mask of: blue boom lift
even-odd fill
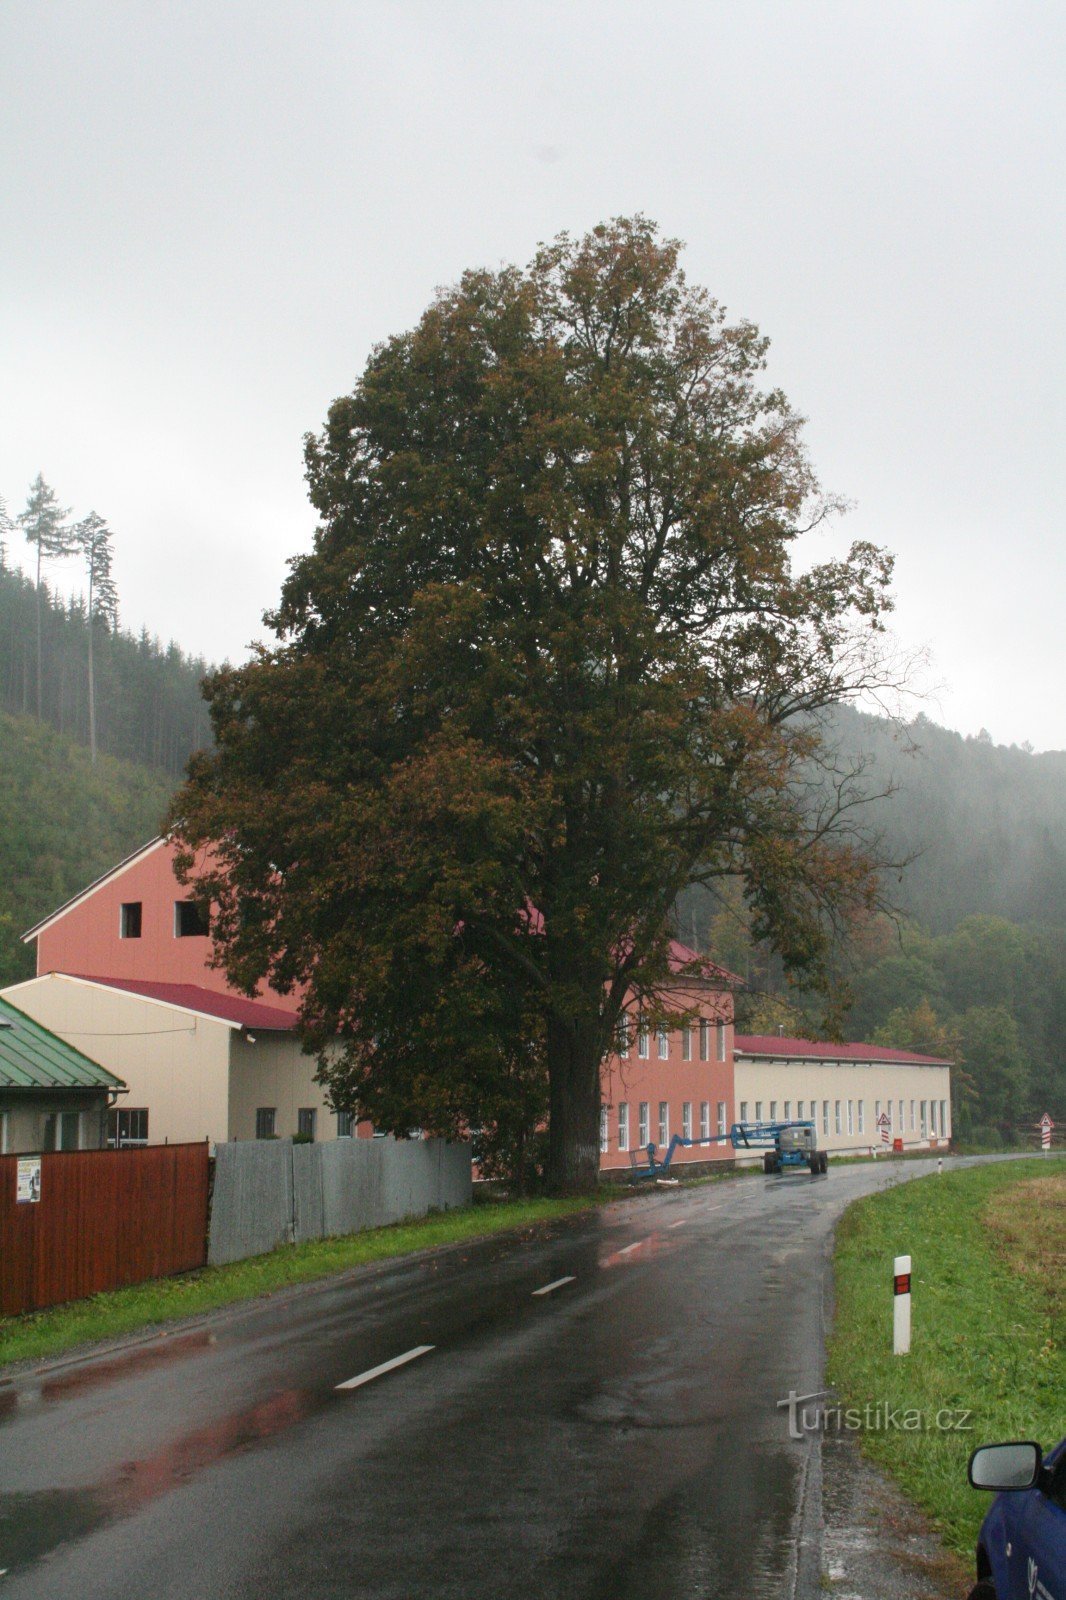
[[[808,1168],[812,1176],[827,1173],[828,1152],[818,1150],[815,1123],[805,1121],[781,1122],[734,1123],[728,1135],[718,1135],[711,1138],[687,1138],[674,1134],[661,1161],[656,1159],[657,1146],[651,1142],[644,1149],[648,1159],[648,1167],[637,1166],[638,1151],[631,1152],[634,1180],[659,1179],[667,1174],[674,1151],[678,1148],[729,1141],[736,1151],[762,1150],[764,1170],[767,1174],[781,1173],[789,1168]]]

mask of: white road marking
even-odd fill
[[[624,1255],[636,1249],[642,1244],[646,1242],[645,1240],[639,1240],[633,1242],[626,1246],[621,1248],[617,1253],[619,1255]]]
[[[414,1348],[405,1353],[364,1372],[336,1386],[337,1390],[353,1390],[371,1381],[432,1351],[435,1346],[423,1345]]]
[[[532,1292],[533,1296],[544,1296],[565,1285],[576,1280],[574,1275],[566,1275]]]
[[[668,1224],[668,1228],[677,1228],[686,1225],[687,1219],[681,1219],[672,1223]]]

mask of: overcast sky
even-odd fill
[[[863,536],[897,552],[897,632],[904,647],[931,650],[929,716],[961,730],[1052,749],[1065,746],[1063,670],[1064,200],[1066,10],[1059,3],[810,3],[485,0],[106,4],[3,0],[0,22],[0,490],[17,513],[39,469],[78,516],[94,507],[113,524],[123,621],[213,659],[240,659],[314,524],[303,486],[301,438],[355,382],[375,341],[413,325],[435,290],[469,266],[528,261],[538,241],[640,209],[687,243],[687,273],[772,338],[771,377],[809,419],[808,444],[823,483],[855,504],[836,531],[813,536],[811,554],[821,558]]]

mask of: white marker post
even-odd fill
[[[1041,1149],[1045,1152],[1050,1152],[1052,1131],[1055,1125],[1049,1114],[1045,1111],[1038,1125],[1041,1137]]]
[[[908,1354],[910,1350],[911,1328],[911,1256],[897,1256],[894,1261],[893,1304],[893,1350],[896,1355]]]

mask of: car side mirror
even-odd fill
[[[976,1489],[999,1491],[1027,1490],[1035,1486],[1041,1477],[1042,1455],[1040,1444],[1027,1441],[989,1445],[977,1448],[970,1457],[968,1468],[969,1483]]]

